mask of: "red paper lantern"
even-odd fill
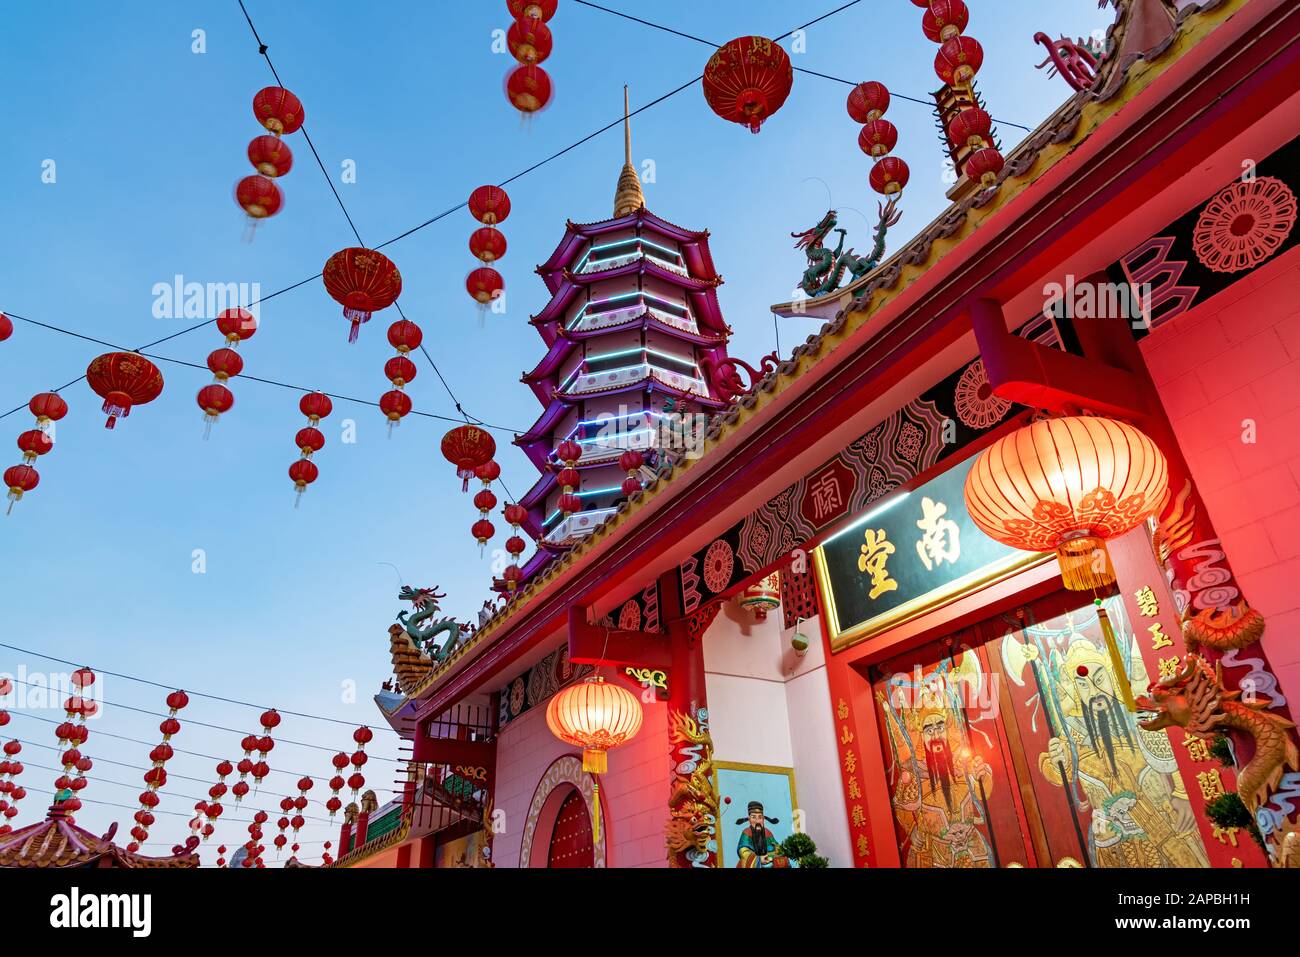
[[[511,205],[508,195],[504,190],[496,186],[486,185],[476,188],[471,194],[468,201],[468,208],[475,219],[486,225],[499,225],[509,216]]]
[[[419,326],[413,322],[403,319],[392,324],[388,331],[388,339],[391,345],[400,353],[405,354],[419,347],[422,341],[422,332]]]
[[[498,230],[492,227],[485,226],[478,229],[471,235],[469,242],[470,251],[477,258],[486,263],[491,263],[503,257],[506,251],[507,243],[503,234]]]
[[[957,36],[943,43],[936,57],[934,66],[937,75],[946,84],[956,87],[967,87],[981,67],[983,60],[983,51],[978,41],[971,37]]]
[[[567,439],[556,448],[556,455],[558,460],[569,466],[574,465],[582,456],[582,448],[580,444],[572,439]]]
[[[0,312],[0,341],[4,341],[11,337],[14,329],[12,321],[2,312]]]
[[[182,689],[169,694],[166,699],[166,703],[173,715],[178,711],[183,709],[189,704],[189,697]]]
[[[641,490],[641,485],[640,480],[634,477],[628,477],[623,480],[621,484],[621,489],[624,495],[629,496]]]
[[[509,11],[514,18],[518,19],[527,17],[544,21],[549,21],[557,11],[558,0],[508,0],[507,4]]]
[[[964,169],[965,174],[972,180],[977,180],[986,188],[996,183],[998,175],[1004,167],[1004,159],[998,150],[991,148],[984,148],[976,151],[967,159]]]
[[[374,739],[374,731],[367,726],[361,726],[354,730],[353,737],[354,742],[360,746],[363,747]]]
[[[474,507],[486,515],[489,512],[497,505],[497,496],[488,489],[485,488],[476,493],[473,500]]]
[[[313,392],[305,395],[300,401],[300,411],[315,425],[322,419],[328,417],[332,411],[332,402],[328,396],[320,392]]]
[[[950,142],[957,147],[966,146],[981,148],[991,143],[991,134],[992,118],[986,111],[977,107],[971,107],[963,110],[953,117],[948,126],[947,132]]]
[[[331,256],[323,268],[322,277],[327,293],[344,307],[343,314],[352,322],[348,342],[356,342],[360,323],[368,322],[372,314],[393,304],[400,295],[402,288],[401,276],[396,266],[382,253],[361,247],[349,247]]]
[[[724,119],[746,126],[754,133],[758,133],[763,122],[779,110],[790,93],[793,82],[793,72],[788,54],[774,41],[759,36],[747,36],[731,40],[712,55],[704,71],[703,86],[706,102],[715,113]]]
[[[386,363],[384,369],[385,376],[396,386],[400,388],[415,378],[418,371],[414,363],[403,354],[389,359]]]
[[[17,445],[23,455],[24,462],[30,465],[38,456],[46,454],[53,449],[53,442],[48,433],[40,429],[32,429],[20,434],[17,439]]]
[[[553,48],[552,33],[541,18],[523,17],[516,20],[509,29],[506,36],[507,46],[512,56],[522,64],[540,64],[548,58]]]
[[[929,0],[929,5],[922,18],[922,29],[927,38],[936,43],[942,43],[960,35],[967,27],[969,20],[969,11],[963,0]]]
[[[579,487],[581,479],[580,474],[577,470],[571,467],[565,467],[558,472],[557,477],[557,484],[559,484],[564,492],[570,492]]]
[[[296,96],[285,88],[276,86],[262,89],[253,97],[253,111],[258,122],[275,135],[291,134],[301,128],[305,118],[302,104]]]
[[[19,465],[10,467],[4,472],[3,481],[8,490],[8,498],[10,502],[7,513],[12,511],[13,504],[21,500],[23,494],[36,488],[39,483],[39,475],[36,469],[28,465]]]
[[[295,437],[295,444],[305,458],[323,448],[325,441],[323,434],[318,430],[312,427],[306,427],[298,431]]]
[[[293,463],[289,469],[289,476],[294,483],[299,496],[305,491],[306,487],[318,479],[319,471],[316,465],[309,460],[304,458]]]
[[[561,512],[567,515],[576,513],[582,510],[582,506],[580,498],[576,494],[566,493],[559,496],[557,504]]]
[[[106,428],[114,429],[118,416],[127,417],[134,406],[151,402],[161,394],[164,384],[162,374],[152,362],[137,353],[115,352],[98,356],[88,366],[86,375],[89,386],[104,400],[103,409],[108,415]]]
[[[489,267],[481,267],[470,272],[466,280],[466,287],[469,294],[481,306],[486,306],[502,292],[504,285],[502,277],[496,270]]]
[[[259,173],[270,178],[277,178],[285,174],[291,169],[293,160],[292,152],[286,143],[276,135],[263,135],[252,139],[247,150],[249,160]]]
[[[620,685],[596,677],[565,688],[552,697],[546,711],[546,721],[553,734],[563,742],[583,749],[583,771],[601,775],[607,771],[607,752],[624,744],[639,732],[643,719],[642,707],[636,696]]]
[[[283,195],[278,185],[270,178],[260,175],[250,175],[240,180],[235,187],[235,197],[238,204],[252,220],[259,220],[276,215],[283,207]]]
[[[527,509],[517,503],[513,503],[505,507],[503,513],[506,521],[516,528],[527,520],[528,514]]]
[[[336,770],[341,770],[348,766],[349,761],[348,754],[340,752],[332,756],[331,763]]]
[[[866,153],[874,158],[883,156],[891,152],[897,144],[898,136],[898,130],[890,121],[883,119],[876,119],[864,125],[860,133],[858,141],[860,148]]]
[[[516,67],[507,77],[506,86],[507,97],[512,105],[523,114],[528,115],[542,110],[549,102],[552,96],[552,83],[549,75],[542,67],[530,64],[525,64]]]
[[[484,483],[485,488],[500,477],[501,471],[500,465],[492,459],[475,469],[475,477]]]
[[[199,390],[197,397],[197,403],[204,412],[204,420],[209,427],[219,419],[220,415],[228,411],[233,407],[234,401],[233,393],[223,384],[210,384]]]
[[[269,709],[263,712],[259,719],[261,725],[267,732],[271,731],[281,723],[281,717],[275,709]]]
[[[463,480],[463,492],[468,490],[469,479],[473,477],[477,468],[493,458],[496,451],[496,444],[490,434],[483,429],[472,425],[463,425],[450,430],[441,440],[441,451],[445,458],[456,467],[458,476]]]
[[[242,308],[226,309],[218,315],[217,320],[218,329],[225,337],[227,342],[237,347],[238,343],[251,338],[256,333],[258,326],[257,320],[252,313]]]
[[[49,422],[60,420],[67,414],[68,406],[61,396],[53,392],[36,394],[29,402],[29,409],[36,418],[39,426],[43,426]]]
[[[521,537],[516,535],[508,538],[505,547],[507,552],[517,558],[526,548],[526,541]]]
[[[847,112],[858,123],[865,124],[879,118],[887,111],[890,101],[889,91],[883,84],[876,81],[869,81],[858,84],[849,94],[847,104]]]
[[[242,358],[236,350],[228,348],[224,348],[213,351],[208,357],[207,364],[217,381],[223,382],[230,378],[238,375],[242,372],[244,364]]]
[[[399,424],[401,419],[411,412],[412,406],[411,398],[404,392],[400,390],[390,390],[382,395],[378,405],[386,416],[390,424],[390,429]]]
[[[516,590],[522,578],[522,571],[518,565],[510,565],[505,568],[503,574],[503,578],[506,583],[508,591],[512,592]]]
[[[891,156],[886,156],[877,162],[873,167],[869,176],[870,185],[874,190],[887,196],[900,192],[907,184],[910,174],[907,164],[902,159]]]

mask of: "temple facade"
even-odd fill
[[[338,866],[653,867],[1280,867],[1300,864],[1300,756],[1292,720],[1300,693],[1300,526],[1300,246],[1294,69],[1300,62],[1300,10],[1281,1],[1120,2],[1095,75],[1014,148],[992,185],[968,184],[939,218],[850,285],[810,301],[774,305],[784,323],[823,323],[753,387],[724,399],[700,372],[726,343],[705,236],[665,224],[637,205],[616,204],[614,220],[570,228],[541,273],[554,298],[534,321],[549,352],[527,377],[545,411],[520,444],[543,474],[527,501],[545,562],[446,661],[428,661],[393,634],[399,689],[376,699],[383,717],[412,744],[407,788],[381,838],[348,842]],[[1121,525],[1117,505],[1084,530],[1105,559],[1084,570],[1070,563],[1072,537],[1024,548],[970,504],[979,488],[1011,497],[1012,468],[991,468],[984,453],[1057,428],[1135,440],[1105,460],[1136,473],[1134,448],[1145,448],[1150,499],[1123,498],[1137,520]],[[598,416],[661,412],[668,397],[708,416],[694,455],[648,460],[639,491],[612,493],[622,476],[602,435],[584,432]],[[557,517],[554,450],[569,437],[582,443],[583,511]],[[622,729],[595,761],[566,712],[598,698],[605,727]]]

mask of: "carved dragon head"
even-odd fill
[[[1153,731],[1177,726],[1193,733],[1204,735],[1213,732],[1223,716],[1220,706],[1223,701],[1234,697],[1240,692],[1226,692],[1222,685],[1220,670],[1211,668],[1205,660],[1195,654],[1187,654],[1177,674],[1150,685],[1148,695],[1139,696],[1135,701],[1139,709],[1153,716],[1138,722],[1143,729]]]
[[[447,596],[446,594],[437,592],[436,587],[416,589],[404,584],[399,592],[399,599],[412,602],[415,607],[421,610],[431,605],[437,610],[439,601]]]
[[[811,229],[797,233],[791,233],[791,237],[798,239],[795,248],[802,249],[820,247],[822,239],[837,225],[837,211],[832,209],[828,211],[819,223]]]

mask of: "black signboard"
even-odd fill
[[[965,509],[963,486],[974,459],[965,460],[916,490],[895,496],[866,512],[861,519],[823,543],[814,553],[833,647],[836,651],[862,641],[1050,556],[1013,549],[990,538],[976,527]]]

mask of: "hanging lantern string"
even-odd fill
[[[586,0],[572,0],[577,4],[597,10],[667,33],[717,49],[722,45],[710,40]],[[774,43],[788,38],[796,32],[814,25],[856,4],[862,0],[849,0],[851,1],[815,19],[773,39]],[[854,81],[808,69],[794,66],[795,71],[853,87],[857,85]],[[893,93],[894,98],[933,108],[933,101],[909,96],[903,94]],[[1030,132],[1030,127],[1002,119],[994,118],[997,123]]]
[[[97,674],[131,681],[170,691],[180,686],[175,683],[162,683],[129,674],[118,673],[102,668],[95,667]],[[186,693],[193,697],[202,698],[257,709],[262,712],[270,706],[191,690],[187,685]],[[82,667],[82,663],[63,659],[5,643],[0,643],[1,648],[76,668]],[[322,721],[352,727],[356,726],[355,720],[347,720],[277,708],[278,713],[284,715]],[[381,727],[380,730],[395,732],[390,728]],[[232,730],[224,728],[220,730]]]
[[[131,783],[107,779],[96,773],[94,780],[96,784],[103,784],[127,788],[137,792],[141,786],[137,783]],[[168,788],[167,795],[184,800],[199,801],[209,801],[212,799],[205,797],[201,798],[196,795],[185,794]],[[192,810],[187,812],[183,811],[170,811],[160,807],[152,809],[153,814],[167,813],[192,818],[196,813]],[[25,767],[58,772],[62,769],[32,763],[24,765]],[[327,818],[310,815],[303,815],[308,820],[328,824],[332,823]],[[239,821],[234,818],[228,818],[223,815],[219,820],[224,821]],[[256,808],[249,806],[249,811],[270,810],[263,808]],[[174,777],[179,779],[181,775],[169,775],[169,780]],[[96,800],[92,804],[108,803]],[[99,762],[105,759],[93,759]],[[51,788],[47,793],[54,793]],[[112,806],[120,806],[125,807],[125,805],[108,805]]]
[[[145,766],[94,756],[87,754],[97,764],[106,764],[133,770],[148,770]],[[109,733],[96,729],[96,736],[119,739],[132,743],[148,745],[146,741]],[[24,745],[59,752],[63,751],[59,747],[19,738],[14,738]],[[205,785],[210,784],[210,779],[196,777],[178,774],[168,776],[177,779]],[[176,748],[176,754],[199,757],[212,761],[210,756]],[[294,795],[263,790],[262,794],[269,797],[293,797]],[[394,794],[398,793],[396,789],[379,787],[375,789]],[[279,773],[291,774],[299,778],[305,776],[293,771],[283,770]],[[326,777],[312,776],[316,780],[329,781]],[[28,717],[37,717],[19,712],[15,713]],[[139,785],[131,785],[138,790]],[[36,718],[43,721],[50,719]],[[273,774],[278,769],[271,769]]]
[[[166,718],[170,717],[167,713],[154,711],[101,698],[95,698],[99,704],[156,717]],[[334,753],[337,749],[320,745],[280,738],[275,738],[276,744],[287,744]],[[188,725],[239,734],[244,733],[237,729],[187,718]],[[12,681],[33,687],[46,688],[47,685],[30,682],[14,677]],[[381,760],[396,764],[405,764],[405,760],[385,757],[376,757],[376,760]]]

